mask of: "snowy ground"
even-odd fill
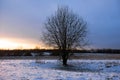
[[[0,80],[120,80],[120,60],[72,60],[68,61],[69,66],[67,67],[62,66],[61,62],[57,60],[24,60],[0,60]]]

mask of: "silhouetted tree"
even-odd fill
[[[63,61],[63,65],[67,65],[67,62],[69,54],[68,50],[75,49],[76,47],[80,47],[84,45],[84,41],[86,36],[86,31],[87,33],[86,28],[87,30],[86,26],[86,22],[82,21],[84,20],[76,14],[71,11],[70,11],[68,7],[59,7],[55,14],[47,18],[47,20],[45,24],[44,23],[45,29],[45,33],[44,31],[43,38],[45,39],[43,39],[46,44],[50,44],[49,45],[57,48],[62,52],[61,55]]]

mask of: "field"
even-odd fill
[[[67,67],[62,66],[62,62],[54,57],[50,58],[51,57],[46,58],[45,55],[43,58],[39,59],[32,58],[31,60],[28,56],[28,59],[25,59],[25,56],[24,59],[1,59],[0,62],[0,80],[120,80],[120,60],[119,58],[115,59],[115,56],[117,56],[120,54],[113,56],[113,58],[107,55],[106,57],[102,54],[94,55],[94,56],[91,54],[93,57],[94,58],[89,57],[91,56],[87,54],[84,55],[80,55],[83,56],[83,57],[79,59],[74,57],[74,59],[72,59],[68,60],[69,67],[68,65]],[[106,59],[101,59],[103,58],[95,59],[99,57],[97,56],[104,56],[102,57]],[[78,56],[77,53],[76,56]],[[86,59],[85,57],[86,55]],[[97,57],[94,57],[95,56]]]
[[[85,59],[92,60],[108,60],[106,59],[113,60],[120,60],[120,54],[116,53],[118,54],[112,53],[108,54],[110,53],[74,53],[74,55],[70,56],[69,59],[83,59],[87,60]],[[51,56],[45,55],[47,56],[34,56],[36,57],[32,56],[6,56],[0,57],[0,59],[3,59],[1,60],[6,59],[37,59],[35,58],[40,59],[51,59],[49,60],[54,59],[55,59],[55,60],[59,58],[59,56]]]

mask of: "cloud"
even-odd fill
[[[120,39],[118,37],[120,34],[119,29],[120,31],[120,4],[119,6],[120,2],[119,0],[64,0],[66,1],[58,0],[17,0],[0,0],[2,5],[0,7],[0,25],[1,23],[0,30],[0,36],[4,36],[9,37],[9,36],[13,37],[26,38],[30,38],[34,39],[39,40],[41,31],[42,31],[44,21],[45,21],[47,16],[49,16],[55,12],[58,6],[65,5],[66,5],[76,13],[83,17],[87,22],[88,23],[89,33],[89,38],[92,44],[90,45],[93,45],[103,47],[116,47],[120,48],[120,41],[119,43]],[[108,44],[117,44],[113,46]]]

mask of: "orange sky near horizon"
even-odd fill
[[[85,21],[86,24],[87,22],[87,37],[85,38],[88,45],[84,46],[83,47],[83,48],[88,49],[120,49],[120,24],[120,0],[64,0],[66,1],[58,0],[0,0],[0,49],[33,49],[37,48],[44,49],[50,49],[52,48],[44,44],[44,42],[41,42],[42,35],[44,34],[45,28],[45,24],[48,18],[55,15],[58,8],[66,6],[74,13]]]
[[[29,39],[25,39],[27,40],[23,39],[25,40],[14,38],[0,38],[0,49],[11,49],[9,50],[14,49],[33,49],[37,48],[44,49],[47,47],[44,47],[44,45],[38,41],[36,41]]]

